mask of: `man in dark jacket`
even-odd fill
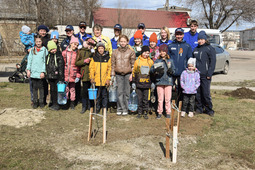
[[[168,54],[173,61],[175,66],[175,73],[173,77],[173,81],[174,83],[177,79],[177,100],[176,100],[178,105],[179,103],[179,101],[182,100],[182,89],[180,83],[180,76],[183,71],[187,68],[187,62],[190,57],[192,57],[192,50],[190,45],[183,40],[184,34],[184,30],[181,28],[177,28],[175,31],[175,39],[172,43],[168,45]]]
[[[66,31],[66,35],[67,35],[65,39],[62,41],[60,46],[63,52],[68,46],[69,46],[72,35],[74,35],[74,29],[72,25],[67,25],[65,31]]]
[[[86,33],[85,30],[86,32],[86,26],[87,26],[86,22],[82,21],[79,23],[79,26],[80,32],[74,35],[79,39],[79,45],[78,49],[81,49],[84,41],[89,38],[93,38],[92,37],[91,35]]]

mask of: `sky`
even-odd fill
[[[117,7],[125,8],[142,9],[151,10],[155,10],[158,8],[162,8],[166,1],[167,0],[101,0],[102,4],[102,7],[109,8],[119,8]],[[242,30],[250,28],[255,27],[255,24],[253,23],[248,23],[244,22],[236,26],[235,24],[228,29],[229,30]],[[169,0],[170,7],[171,6],[176,6],[181,7],[184,0]],[[191,12],[191,18],[193,14]],[[184,6],[185,8],[185,3]]]

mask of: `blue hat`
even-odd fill
[[[51,34],[51,35],[50,39],[57,38],[55,39],[59,39],[59,35],[58,31],[53,31]]]
[[[69,30],[72,31],[74,30],[73,26],[71,25],[67,25],[65,31]]]
[[[178,28],[175,30],[175,34],[178,32],[184,34],[184,30],[182,28]]]
[[[122,30],[122,26],[120,24],[116,24],[114,27],[114,29],[117,29]]]
[[[205,31],[200,31],[198,35],[198,39],[203,39],[207,40],[207,36]]]
[[[145,24],[143,23],[139,23],[137,27],[139,29],[141,27],[145,28]]]
[[[49,32],[49,28],[47,26],[43,25],[39,25],[38,27],[38,31],[42,29],[46,30],[46,32]]]

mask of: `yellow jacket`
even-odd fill
[[[111,79],[110,74],[111,76],[111,59],[108,53],[108,52],[103,54],[103,56],[96,52],[91,61],[89,67],[89,73],[90,79],[94,79],[96,84],[94,85],[99,86],[105,86],[106,82],[106,80],[110,80]]]
[[[112,46],[111,42],[109,38],[103,35],[101,35],[101,37],[102,41],[100,42],[103,42],[105,45],[105,51],[108,51],[111,58],[112,52]],[[91,38],[94,39],[97,43],[97,38],[94,36]]]
[[[150,69],[154,62],[153,61],[153,60],[150,59],[150,57],[146,58],[147,59],[144,58],[140,55],[137,59],[134,64],[134,67],[132,72],[133,78],[135,75],[135,73],[140,73],[140,67],[143,66],[149,66]]]

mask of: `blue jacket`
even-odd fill
[[[194,35],[193,35],[189,32],[191,31],[187,32],[184,34],[184,38],[183,39],[191,46],[192,50],[193,52],[194,50],[198,45],[198,33],[197,33]]]
[[[79,41],[79,45],[83,45],[83,41],[84,41],[88,38],[92,38],[92,36],[91,35],[86,33],[82,36],[81,36],[80,32],[76,34],[75,33],[75,37],[77,37]]]
[[[112,48],[113,50],[118,48],[117,43],[117,42],[114,37],[111,39]]]
[[[168,63],[170,62],[171,63],[171,67],[174,73],[175,71],[175,67],[174,63],[172,59],[162,60],[164,59],[157,59],[154,63],[150,70],[150,73],[154,74],[155,72],[154,64],[162,62],[163,64],[164,70],[164,74],[159,75],[155,75],[156,83],[156,85],[168,85],[173,86],[173,81],[172,76],[167,74],[168,67],[167,64]]]
[[[60,46],[63,52],[69,45],[71,40],[71,39],[72,38],[67,36],[61,43]]]
[[[27,50],[33,47],[34,47],[35,43],[34,38],[34,33],[28,34],[26,34],[21,31],[20,31],[19,35],[22,43],[25,45],[25,49]]]
[[[42,73],[46,73],[46,67],[45,60],[46,62],[46,57],[48,54],[48,50],[43,46],[38,53],[37,50],[35,55],[34,52],[35,49],[36,51],[36,48],[33,48],[30,52],[28,57],[27,70],[30,70],[31,74],[31,76],[29,77],[33,78],[40,79],[40,74]]]
[[[159,41],[158,39],[157,46],[163,45],[161,44],[165,44],[168,45],[172,43],[172,42],[173,41],[169,40],[165,42],[164,42],[160,39]]]
[[[190,57],[192,57],[192,50],[190,45],[183,40],[184,41],[179,42],[175,40],[169,45],[168,46],[168,54],[173,61],[175,66],[175,72],[174,76],[180,76],[183,71],[187,68],[187,62]]]
[[[201,46],[200,45],[195,48],[193,52],[193,57],[196,58],[196,67],[200,72],[200,76],[203,77],[212,77],[213,74],[215,69],[216,61],[216,52],[214,48],[210,45],[209,44],[205,44]]]
[[[149,46],[149,37],[147,37],[144,33],[143,38],[143,46]],[[135,37],[132,37],[129,42],[130,47],[131,46],[134,46],[135,45],[134,38]]]

